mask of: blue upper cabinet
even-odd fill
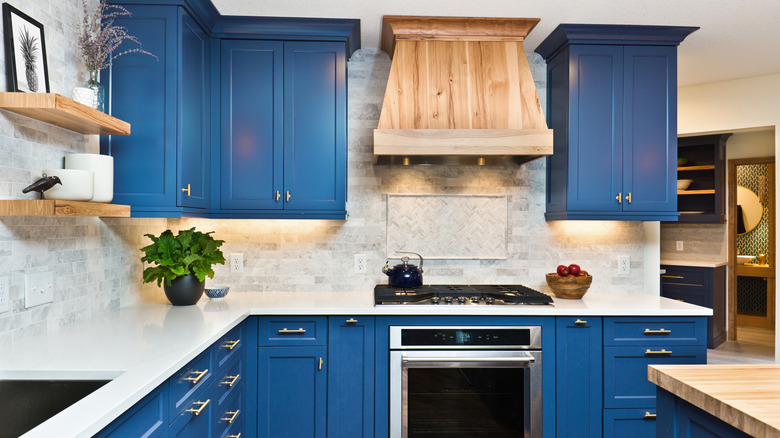
[[[339,42],[317,42],[245,40],[223,40],[221,44],[221,104],[220,111],[221,147],[220,204],[212,213],[215,217],[295,217],[343,219],[345,215],[346,173],[346,44]]]
[[[133,17],[117,19],[117,24],[124,26],[143,43],[143,48],[157,56],[157,60],[148,55],[130,54],[116,59],[104,80],[109,86],[109,106],[111,114],[136,125],[131,136],[104,136],[101,140],[101,153],[114,156],[114,202],[131,205],[133,217],[177,217],[202,214],[208,206],[209,183],[209,168],[207,161],[209,150],[209,71],[208,36],[183,8],[175,6],[157,6],[127,5]]]
[[[599,25],[580,25],[562,24],[535,50],[547,60],[548,82],[548,123],[554,131],[554,152],[547,162],[547,220],[578,219],[613,220],[677,220],[676,175],[676,47],[695,27]]]

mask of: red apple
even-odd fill
[[[557,274],[564,277],[569,275],[569,270],[567,266],[563,265],[559,265],[557,268]]]
[[[581,269],[579,265],[575,264],[570,264],[568,267],[569,274],[574,276],[578,276],[578,275],[581,271]]]
[[[587,271],[583,270],[581,270],[578,276],[589,276],[589,273]]]

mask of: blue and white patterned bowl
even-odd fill
[[[225,297],[229,290],[229,286],[219,286],[217,287],[207,287],[205,290],[205,294],[212,300],[219,300]]]

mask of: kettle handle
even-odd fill
[[[420,258],[420,264],[419,268],[421,273],[423,272],[423,265],[424,261],[422,256],[419,254],[414,252],[400,251],[396,251],[396,253],[411,254],[413,254]]]

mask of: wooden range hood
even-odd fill
[[[522,42],[540,19],[504,18],[384,16],[381,46],[393,59],[378,126],[374,131],[374,164],[518,164],[553,153],[553,131],[547,128]]]

